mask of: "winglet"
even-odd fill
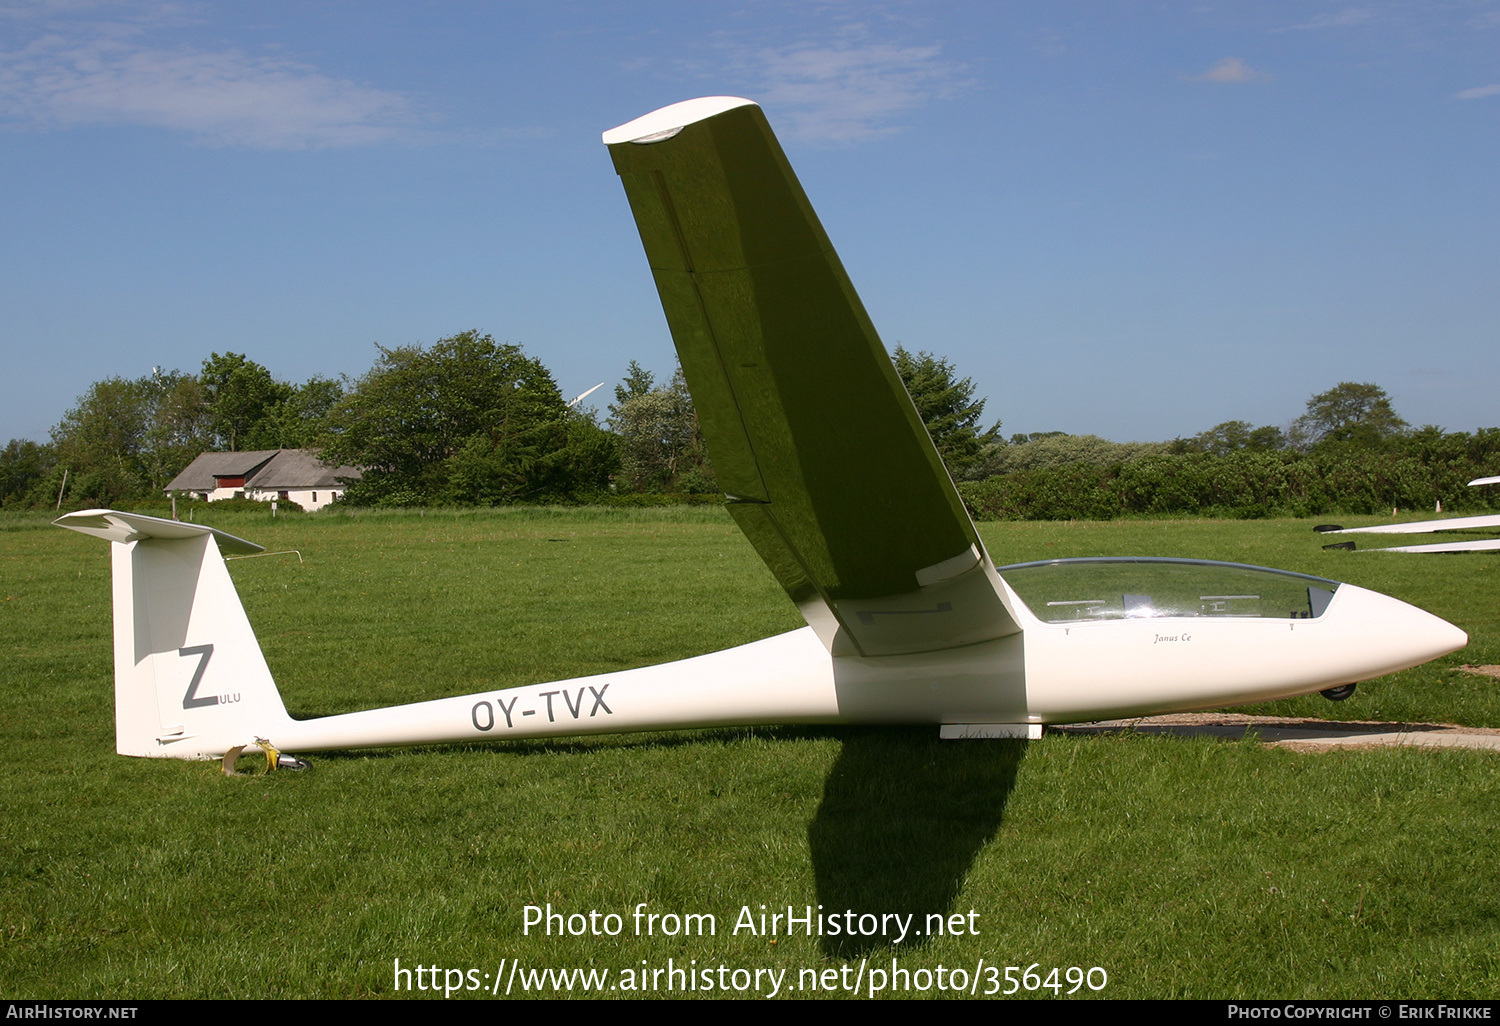
[[[673,137],[689,125],[742,106],[758,106],[752,101],[744,98],[725,96],[713,96],[686,100],[656,110],[603,133],[602,140],[608,146],[626,142],[644,144],[663,141]]]

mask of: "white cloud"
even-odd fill
[[[1269,80],[1270,74],[1254,70],[1239,57],[1227,57],[1218,61],[1209,71],[1194,77],[1194,81],[1205,81],[1232,84]]]
[[[1493,95],[1500,94],[1500,83],[1469,89],[1454,94],[1454,98],[1466,100],[1479,99]]]
[[[758,101],[788,125],[787,135],[808,139],[848,142],[896,132],[889,122],[893,117],[951,93],[960,84],[956,78],[961,66],[939,59],[940,46],[901,46],[884,42],[861,45],[807,45],[783,49],[765,49],[742,56],[741,62],[757,82],[754,93]]]
[[[356,145],[388,140],[409,132],[417,119],[411,101],[399,94],[329,76],[296,61],[248,55],[237,50],[169,49],[140,44],[133,26],[96,25],[88,35],[57,33],[42,36],[21,49],[0,54],[0,117],[13,123],[54,129],[85,125],[136,125],[181,130],[206,143],[264,149],[298,149]]]
[[[1373,12],[1365,8],[1349,7],[1337,12],[1318,16],[1307,22],[1291,26],[1290,29],[1305,30],[1346,27],[1363,23],[1373,18]]]

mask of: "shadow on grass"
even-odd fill
[[[912,930],[923,930],[928,915],[968,911],[952,907],[976,854],[998,831],[1027,741],[941,742],[933,727],[904,729],[882,728],[846,732],[841,753],[826,781],[822,800],[808,833],[819,903],[825,916],[845,912],[914,914]],[[823,953],[840,959],[857,958],[890,944],[893,936],[823,936]],[[908,936],[902,946],[925,944],[927,936]]]
[[[772,741],[819,740],[838,736],[833,728],[818,726],[805,727],[793,725],[784,727],[756,726],[729,728],[702,728],[667,731],[531,738],[507,740],[441,743],[396,746],[385,748],[356,748],[306,752],[307,758],[314,760],[349,761],[420,754],[425,756],[479,754],[494,756],[528,756],[546,754],[582,754],[607,749],[656,748],[668,749],[709,744],[729,745],[757,738]],[[340,713],[297,711],[292,718],[299,721],[315,719]]]

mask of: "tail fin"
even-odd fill
[[[254,553],[263,547],[206,526],[108,510],[87,510],[64,515],[55,524],[112,542],[116,722],[117,752],[126,755],[165,758],[214,758],[236,745],[252,744],[290,720],[223,561],[221,552]]]

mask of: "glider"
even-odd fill
[[[1326,534],[1420,534],[1446,531],[1500,529],[1500,515],[1473,516],[1354,528],[1344,528],[1333,525],[1323,525],[1313,530]],[[1500,550],[1500,539],[1445,542],[1421,545],[1396,546],[1362,550],[1367,551],[1414,553],[1447,553]],[[1500,483],[1500,476],[1479,477],[1467,483],[1469,487],[1473,487]],[[1353,550],[1356,544],[1351,541],[1323,546],[1328,549],[1343,548]]]
[[[209,527],[108,510],[68,513],[57,524],[107,540],[112,548],[117,751],[138,756],[229,759],[243,750],[286,752],[734,725],[798,723],[933,724],[947,737],[1037,737],[1045,724],[1218,707],[1322,692],[1341,698],[1355,682],[1422,663],[1466,645],[1465,632],[1419,608],[1345,583],[1254,566],[1182,559],[1109,558],[994,565],[861,304],[759,107],[748,100],[713,96],[663,108],[604,134],[634,215],[730,512],[809,626],[740,647],[658,666],[301,721],[288,716],[220,555],[258,551],[260,546]]]

